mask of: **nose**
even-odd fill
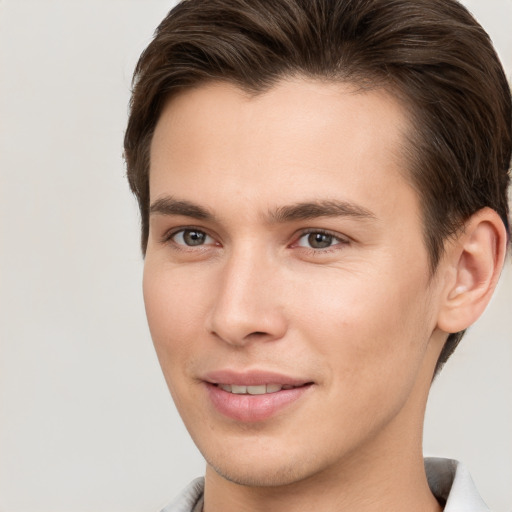
[[[235,252],[226,260],[217,281],[217,293],[213,294],[215,301],[212,307],[208,322],[208,329],[214,336],[233,346],[243,346],[256,340],[265,341],[277,340],[283,337],[287,329],[287,324],[283,304],[280,299],[281,295],[280,290],[283,283],[279,282],[279,272],[275,265],[264,256],[249,250]]]

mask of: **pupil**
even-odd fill
[[[319,233],[311,233],[308,238],[308,241],[311,247],[316,248],[326,248],[332,245],[332,236],[327,234]]]
[[[185,231],[183,235],[184,240],[187,245],[191,246],[195,246],[203,244],[205,239],[205,234],[201,232],[197,231]]]

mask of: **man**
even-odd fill
[[[125,145],[129,181],[141,207],[145,302],[150,329],[167,384],[187,428],[208,463],[205,478],[194,482],[166,511],[370,511],[487,511],[462,467],[454,461],[422,459],[422,426],[430,382],[456,347],[465,329],[481,315],[493,292],[504,261],[509,234],[507,191],[512,142],[510,90],[498,59],[485,32],[458,2],[445,0],[187,0],[170,12],[138,62]]]

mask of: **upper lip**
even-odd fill
[[[225,369],[208,372],[201,379],[211,384],[232,384],[244,386],[254,386],[266,384],[275,384],[282,385],[301,386],[313,382],[309,379],[306,379],[294,377],[271,371],[249,370],[251,371],[239,371]]]

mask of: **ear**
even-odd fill
[[[445,283],[438,320],[438,327],[445,332],[454,333],[466,329],[480,317],[491,298],[499,278],[504,262],[507,244],[507,235],[505,227],[499,215],[493,210],[489,208],[484,208],[475,213],[466,223],[462,232],[455,241],[447,242],[446,252],[443,263],[446,267]]]

